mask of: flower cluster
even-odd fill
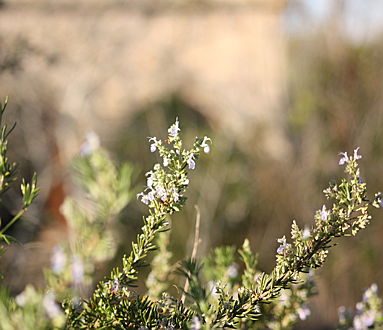
[[[50,273],[45,274],[50,290],[42,292],[29,287],[15,298],[0,293],[0,311],[2,326],[7,329],[18,328],[49,328],[86,329],[92,328],[115,329],[135,328],[140,329],[185,329],[239,328],[256,329],[291,329],[298,320],[305,320],[311,313],[308,300],[316,291],[312,270],[323,266],[334,238],[354,235],[367,226],[371,218],[368,212],[370,206],[381,207],[383,203],[379,192],[372,201],[367,198],[366,184],[360,177],[358,147],[350,156],[347,152],[341,153],[340,165],[345,165],[346,178],[324,190],[325,196],[333,202],[324,204],[315,212],[313,225],[302,228],[294,221],[291,227],[291,242],[285,235],[277,240],[276,265],[270,274],[258,270],[258,256],[251,251],[250,244],[246,238],[240,250],[233,246],[216,247],[209,256],[199,261],[193,248],[192,258],[181,262],[177,272],[188,281],[174,298],[167,291],[170,286],[180,288],[184,279],[173,276],[174,266],[170,267],[171,254],[167,249],[170,233],[169,215],[180,210],[186,201],[185,192],[189,184],[188,172],[194,170],[201,152],[210,153],[211,140],[207,137],[197,138],[190,149],[184,149],[180,135],[180,125],[177,118],[175,123],[169,127],[167,139],[149,138],[150,152],[159,152],[159,161],[146,175],[146,187],[136,197],[149,208],[149,213],[143,220],[142,229],[133,243],[130,253],[122,258],[122,267],[113,269],[110,275],[100,282],[89,299],[81,301],[81,291],[94,271],[96,263],[109,259],[114,253],[106,227],[109,222],[128,202],[130,195],[130,169],[124,166],[118,172],[103,153],[95,136],[88,135],[86,144],[82,148],[79,166],[88,174],[83,177],[82,184],[97,209],[88,213],[72,200],[64,204],[63,211],[67,218],[72,234],[73,247],[64,244],[53,249]],[[383,327],[381,301],[377,294],[377,287],[374,283],[365,293],[353,312],[343,307],[339,309],[339,325],[341,329],[362,329]],[[147,266],[148,254],[154,251],[156,255],[151,260],[152,270],[146,282],[147,295],[141,296],[131,288],[137,284],[141,267]],[[25,208],[32,202],[37,192],[34,179],[31,184],[22,184],[22,190]],[[69,287],[74,289],[75,297],[70,295]],[[1,235],[8,229],[8,225],[0,230]],[[199,240],[196,224],[196,248]],[[23,214],[18,213],[11,225]]]
[[[362,301],[356,304],[356,309],[355,313],[349,310],[342,306],[338,309],[339,321],[339,325],[340,329],[347,329],[352,328],[356,330],[362,330],[372,328],[381,328],[383,325],[382,303],[380,298],[378,296],[378,286],[374,283],[364,292]]]
[[[163,211],[171,213],[178,210],[182,206],[185,201],[183,194],[189,184],[189,180],[187,176],[187,170],[194,170],[196,166],[196,162],[202,148],[205,153],[209,153],[211,139],[205,136],[201,139],[197,137],[191,150],[184,149],[179,134],[180,131],[178,118],[175,122],[168,130],[168,138],[164,141],[154,137],[149,138],[151,152],[159,151],[161,162],[154,165],[153,170],[146,173],[146,188],[136,196],[151,209],[159,208]]]

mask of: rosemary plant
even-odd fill
[[[116,328],[137,327],[143,326],[149,328],[162,326],[169,327],[184,327],[191,314],[181,302],[166,297],[159,301],[153,301],[146,297],[138,297],[129,289],[136,285],[140,268],[146,266],[145,260],[149,252],[156,250],[155,239],[159,234],[170,229],[169,222],[167,216],[179,211],[184,205],[186,200],[184,194],[189,184],[188,171],[194,170],[201,151],[209,152],[209,138],[196,138],[192,148],[188,150],[183,148],[183,144],[179,134],[179,124],[178,120],[168,129],[168,138],[164,141],[160,140],[155,137],[149,138],[151,152],[158,151],[162,162],[155,164],[152,170],[146,173],[147,185],[143,192],[136,195],[149,209],[149,215],[143,219],[144,224],[140,233],[132,244],[131,254],[124,256],[122,269],[116,268],[112,271],[109,277],[100,283],[94,293],[89,300],[84,302],[82,309],[78,311],[69,306],[70,320],[70,326],[75,328],[102,327],[112,327]]]
[[[181,140],[179,123],[177,118],[165,139],[149,138],[151,152],[158,152],[160,161],[146,175],[146,187],[136,197],[148,207],[148,215],[143,218],[143,225],[132,246],[130,253],[123,257],[121,267],[116,267],[94,290],[88,299],[86,291],[78,288],[91,285],[97,263],[113,256],[115,248],[110,230],[111,222],[131,198],[131,168],[128,164],[117,169],[99,145],[95,135],[89,136],[76,163],[80,174],[80,182],[93,206],[92,211],[73,198],[67,200],[63,207],[70,229],[70,242],[54,248],[52,268],[46,272],[49,290],[38,290],[29,286],[14,299],[4,289],[0,289],[0,317],[2,330],[20,327],[24,329],[87,329],[91,328],[114,329],[202,329],[225,328],[270,329],[291,329],[298,320],[309,317],[308,299],[316,293],[314,270],[323,266],[330,248],[337,237],[354,236],[370,222],[369,208],[382,206],[381,194],[377,193],[372,199],[368,199],[366,183],[361,180],[358,148],[350,155],[342,152],[339,165],[345,166],[346,177],[324,190],[328,203],[315,212],[313,226],[302,228],[294,221],[291,227],[291,241],[284,236],[278,239],[275,268],[269,273],[261,272],[258,263],[258,256],[251,251],[249,240],[245,240],[242,247],[225,246],[214,249],[211,254],[200,260],[195,259],[199,238],[197,234],[191,259],[182,261],[176,266],[170,264],[171,256],[168,246],[171,225],[169,216],[182,209],[186,201],[185,193],[189,183],[189,173],[196,168],[196,163],[202,152],[209,153],[211,141],[208,137],[197,138],[190,149],[185,149]],[[344,329],[364,329],[383,325],[381,301],[377,294],[377,285],[372,285],[364,294],[363,301],[357,304],[355,313],[344,308],[339,309],[339,328]],[[9,163],[7,156],[7,138],[10,132],[1,121],[7,102],[1,105],[0,120],[0,193],[6,191],[14,180],[16,165]],[[30,183],[21,182],[22,208],[8,224],[0,228],[0,240],[11,242],[5,231],[22,216],[37,195],[36,175]],[[147,294],[140,296],[134,287],[142,284],[142,268],[148,265],[149,254],[153,254],[150,273],[146,281]],[[176,287],[178,292],[174,297],[170,295],[169,287]],[[199,215],[196,230],[199,226]]]
[[[6,98],[3,103],[0,103],[0,197],[8,190],[17,179],[16,176],[16,172],[17,164],[9,161],[7,153],[8,153],[8,138],[15,127],[15,123],[10,129],[3,121],[3,116],[6,109],[8,100]],[[11,219],[8,223],[2,226],[2,222],[0,218],[0,241],[5,241],[8,245],[13,238],[6,234],[7,230],[19,220],[24,214],[37,196],[39,191],[37,187],[37,177],[35,173],[32,178],[31,182],[28,182],[23,178],[21,183],[22,205],[19,210]],[[3,252],[3,247],[1,247],[1,252]]]

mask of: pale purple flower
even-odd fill
[[[237,277],[238,273],[237,265],[234,263],[230,265],[227,270],[227,274],[230,278],[234,278]]]
[[[150,202],[154,201],[155,197],[154,195],[154,191],[150,190],[147,195],[148,198]]]
[[[179,195],[177,190],[174,186],[173,191],[173,198],[174,202],[177,202],[179,199]]]
[[[140,198],[141,202],[147,205],[149,204],[149,199],[147,195],[146,195],[142,192],[138,194],[137,193],[137,198]]]
[[[350,160],[349,159],[347,152],[342,152],[340,153],[339,154],[339,155],[343,155],[343,156],[339,161],[339,165],[343,165]]]
[[[305,320],[311,313],[310,309],[305,305],[302,305],[301,307],[297,309],[298,316],[300,320]]]
[[[167,193],[163,186],[162,185],[158,185],[158,186],[155,192],[156,192],[156,196],[162,200],[163,202],[166,201],[167,197]]]
[[[194,330],[200,330],[202,327],[202,325],[199,318],[196,316],[195,315],[192,319],[191,324],[191,328],[189,329]]]
[[[361,157],[363,156],[359,155],[358,154],[359,147],[355,149],[354,152],[354,160],[357,160],[363,158]]]
[[[346,322],[347,312],[346,308],[344,306],[340,306],[338,309],[338,315],[339,323],[342,324],[345,322]]]
[[[209,281],[207,284],[208,287],[211,295],[217,297],[218,297],[219,293],[218,289],[215,282],[213,281]]]
[[[282,244],[278,247],[277,252],[279,254],[283,253],[283,252],[287,247],[286,239],[284,235],[282,238],[277,239],[277,242]]]
[[[357,312],[362,313],[363,309],[363,304],[362,302],[358,302],[357,304],[356,302],[356,310]]]
[[[353,324],[353,329],[358,330],[364,330],[370,328],[374,326],[376,314],[375,311],[369,310],[359,315],[357,315],[354,317]]]
[[[147,179],[147,186],[148,188],[152,188],[154,181],[152,177],[150,175]]]
[[[147,194],[145,194],[142,192],[138,194],[137,193],[137,198],[140,198],[141,202],[147,205],[149,205],[155,198],[154,193],[151,189]]]
[[[211,138],[209,138],[205,136],[201,144],[201,147],[203,147],[205,153],[209,153],[210,151],[210,146],[206,143],[211,140],[209,139]]]
[[[188,157],[187,162],[189,169],[194,170],[195,168],[194,154],[192,154]]]
[[[45,311],[49,317],[49,318],[54,319],[62,314],[62,310],[61,309],[55,300],[55,298],[53,294],[51,293],[46,293],[44,296],[43,300],[43,304]]]
[[[118,292],[119,291],[119,287],[120,287],[118,279],[116,278],[114,281],[112,289],[114,292]]]
[[[79,285],[83,282],[84,278],[84,269],[82,260],[77,256],[75,255],[72,260],[72,273],[73,281],[75,285]]]
[[[26,295],[25,290],[24,291],[17,295],[15,299],[16,302],[18,306],[22,307],[26,304],[27,300],[27,299]]]
[[[67,258],[64,250],[61,246],[55,246],[53,249],[53,253],[51,259],[51,267],[54,273],[58,274],[62,273],[65,267]]]
[[[279,300],[282,305],[286,305],[289,299],[289,297],[287,293],[286,294],[286,290],[283,290],[279,298]]]
[[[170,127],[168,131],[169,135],[170,136],[174,138],[177,137],[179,131],[180,131],[178,119],[177,117],[176,120],[174,124]]]
[[[328,210],[326,210],[326,206],[324,204],[320,213],[320,216],[321,220],[326,221],[328,220],[328,215],[329,217],[330,211]]]
[[[155,152],[157,148],[157,145],[158,141],[156,137],[151,137],[150,139],[149,137],[149,142],[153,142],[152,143],[150,146],[150,150],[151,152]]]
[[[99,138],[97,134],[93,131],[86,133],[85,141],[80,147],[80,155],[84,157],[86,156],[90,156],[93,152],[94,151],[99,148],[100,144]]]
[[[377,292],[378,288],[376,283],[374,283],[366,290],[365,291],[363,295],[363,302],[367,302],[372,296],[377,295]]]
[[[189,179],[186,177],[185,176],[181,182],[183,185],[188,185],[189,183]]]
[[[306,226],[304,230],[303,229],[302,238],[304,239],[308,239],[310,236],[310,229]]]

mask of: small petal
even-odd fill
[[[58,274],[62,273],[65,267],[66,263],[66,255],[64,249],[60,246],[55,246],[53,250],[53,253],[51,259],[51,267],[54,273]]]
[[[282,244],[278,247],[277,252],[279,254],[283,253],[286,248],[287,248],[286,239],[284,235],[282,238],[277,239],[277,242]]]
[[[299,319],[301,320],[305,320],[311,313],[310,309],[307,306],[303,305],[301,306],[303,307],[298,308],[297,312],[298,314]]]
[[[209,153],[210,151],[210,146],[206,143],[209,141],[211,141],[210,138],[209,138],[205,136],[201,144],[201,147],[203,147],[205,153]]]
[[[55,298],[53,294],[52,293],[48,293],[44,295],[43,302],[43,306],[44,308],[46,313],[48,314],[49,318],[53,319],[61,315],[62,314],[62,310],[61,309],[55,300]]]
[[[354,159],[357,160],[363,158],[361,157],[363,156],[359,155],[358,154],[359,147],[355,149],[354,152]]]
[[[173,191],[173,199],[176,203],[179,199],[179,195],[176,188],[174,186]]]
[[[178,118],[176,118],[176,120],[174,124],[168,129],[169,136],[174,138],[178,136],[178,132],[180,131]]]
[[[307,227],[306,226],[302,234],[302,238],[305,239],[309,238],[310,236],[310,229]]]
[[[343,156],[339,161],[339,165],[343,165],[350,160],[349,159],[347,152],[342,152],[340,153],[339,154],[339,155],[343,155]]]
[[[187,162],[189,169],[194,170],[195,168],[195,162],[193,158],[194,158],[194,154],[191,154],[187,160]]]
[[[100,141],[98,136],[95,132],[91,131],[86,134],[85,142],[80,146],[80,155],[84,157],[86,156],[90,156],[94,151],[100,147]]]
[[[320,216],[321,220],[326,221],[328,220],[328,217],[330,213],[330,211],[326,210],[326,206],[324,204],[320,213]]]
[[[84,272],[83,263],[81,259],[77,256],[73,256],[72,265],[72,274],[73,280],[76,285],[78,285],[82,283],[84,279]]]
[[[154,182],[152,177],[151,176],[147,178],[147,187],[152,188]]]

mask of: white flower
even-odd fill
[[[202,147],[204,148],[204,152],[207,153],[211,152],[210,151],[210,147],[207,143],[207,141],[211,141],[211,139],[205,136],[201,144],[201,148]]]
[[[211,295],[214,297],[218,297],[219,296],[219,292],[217,288],[216,283],[213,281],[209,281],[207,284],[208,287]]]
[[[302,238],[304,239],[308,239],[310,236],[310,229],[306,226],[304,230],[303,229]]]
[[[23,292],[22,292],[16,296],[15,300],[18,306],[22,307],[26,304],[27,300],[26,294],[24,290]]]
[[[174,186],[173,191],[173,198],[174,202],[177,202],[179,199],[179,195],[177,190]]]
[[[357,315],[354,317],[353,324],[355,330],[364,330],[370,328],[374,326],[376,314],[374,311],[370,310],[367,311],[359,315]]]
[[[311,313],[310,309],[305,305],[301,305],[303,306],[297,309],[298,316],[300,320],[305,320]]]
[[[367,302],[372,296],[377,295],[377,292],[378,288],[376,283],[374,283],[366,290],[365,291],[363,295],[363,302]]]
[[[80,147],[80,155],[83,156],[88,156],[92,154],[92,152],[99,148],[100,144],[99,138],[97,134],[93,131],[86,133],[85,141]]]
[[[326,206],[324,204],[320,213],[320,216],[321,220],[326,221],[328,220],[328,215],[329,217],[330,211],[328,210],[326,210]]]
[[[346,308],[344,306],[340,306],[338,309],[338,315],[339,323],[342,324],[345,322],[346,322],[346,318],[347,314]]]
[[[360,313],[363,311],[363,304],[362,302],[358,302],[357,304],[356,302],[356,311]]]
[[[358,154],[359,147],[355,149],[354,152],[354,160],[357,160],[363,158],[361,157],[363,156],[359,155]]]
[[[195,316],[192,318],[191,325],[191,330],[198,330],[202,328],[202,326],[200,320],[197,316]]]
[[[286,239],[284,235],[282,238],[277,239],[277,242],[282,244],[278,247],[277,252],[279,254],[283,253],[283,251],[287,248]]]
[[[342,152],[340,153],[339,154],[339,155],[343,155],[343,156],[339,161],[339,165],[343,165],[350,160],[349,159],[347,152]]]
[[[168,129],[169,136],[173,137],[173,138],[177,137],[179,131],[180,131],[178,118],[176,118],[176,120],[174,124]]]
[[[66,263],[66,257],[64,249],[60,246],[55,246],[53,249],[53,253],[51,259],[51,267],[54,273],[59,274],[64,270]]]
[[[193,153],[188,157],[187,162],[189,169],[194,170],[195,168],[194,154]]]
[[[227,275],[231,278],[235,278],[238,274],[237,265],[233,263],[233,264],[230,265],[227,270]]]
[[[137,193],[137,198],[140,198],[141,196],[141,202],[147,205],[149,204],[149,199],[147,195],[146,195],[142,192],[138,194]]]
[[[119,286],[120,288],[119,282],[117,278],[115,278],[114,281],[113,285],[112,290],[117,293],[119,290]]]
[[[181,182],[183,185],[188,185],[189,183],[189,179],[186,177],[185,176]]]
[[[158,141],[156,137],[151,137],[150,139],[149,137],[149,142],[153,142],[150,146],[150,150],[151,152],[155,152],[157,148]]]
[[[74,284],[79,285],[83,282],[84,278],[84,270],[82,261],[79,257],[75,255],[72,260],[72,275]]]
[[[165,167],[169,165],[169,162],[167,158],[165,157],[164,156],[163,162],[163,166],[165,166]]]
[[[286,290],[283,290],[279,298],[280,303],[283,305],[287,305],[288,300],[289,302],[289,297],[287,293],[286,294]]]
[[[150,175],[147,179],[147,186],[148,188],[152,188],[154,182],[152,177]]]
[[[155,199],[154,192],[151,190],[150,190],[147,195],[148,198],[150,202],[154,200]]]
[[[51,293],[47,293],[46,295],[45,293],[43,300],[43,304],[45,311],[49,317],[49,318],[53,319],[61,315],[63,313],[62,312],[58,304],[56,303],[54,295]]]
[[[155,192],[156,192],[156,196],[162,200],[164,202],[166,201],[167,197],[167,193],[164,187],[160,184],[157,188]]]

